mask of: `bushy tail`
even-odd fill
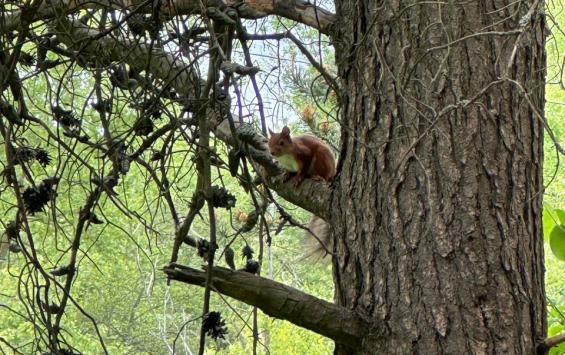
[[[307,246],[306,249],[307,251],[305,257],[311,260],[316,261],[321,260],[329,254],[333,254],[333,243],[331,239],[331,234],[329,228],[329,224],[321,218],[314,215],[308,223],[308,231],[306,231],[306,235],[305,242]]]

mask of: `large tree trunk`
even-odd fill
[[[392,0],[388,1],[336,0],[339,33],[335,38],[338,67],[344,90],[342,94],[342,149],[332,217],[337,253],[334,264],[337,303],[387,325],[391,337],[368,337],[359,353],[384,354],[443,354],[468,353],[533,354],[537,342],[545,336],[546,308],[544,299],[542,213],[542,164],[543,112],[545,71],[543,1],[481,1],[439,3]],[[352,354],[351,350],[338,345],[335,353]],[[490,34],[474,35],[482,31]]]

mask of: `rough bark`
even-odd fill
[[[543,114],[545,67],[543,1],[484,1],[437,3],[433,2],[336,0],[339,33],[335,42],[341,85],[343,128],[341,157],[331,219],[338,254],[333,263],[337,303],[388,324],[392,336],[380,339],[367,339],[358,353],[371,354],[534,354],[536,342],[544,338],[546,318],[543,271],[543,239],[541,227],[542,159],[543,124],[517,84],[524,87],[537,112]],[[338,344],[336,354],[352,354]]]

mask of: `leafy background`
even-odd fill
[[[545,245],[546,289],[548,304],[548,335],[553,336],[565,331],[565,260],[559,260],[552,251],[550,245],[550,234],[554,232],[552,243],[557,254],[563,256],[565,249],[565,233],[561,226],[565,224],[565,170],[556,152],[555,144],[546,133],[544,141],[544,178],[546,189],[544,195],[544,214],[543,218]],[[564,59],[562,54],[565,44],[565,35],[561,28],[565,22],[565,15],[562,2],[549,2],[548,9],[548,25],[552,31],[546,46],[548,63],[545,112],[547,121],[555,135],[557,142],[563,145],[565,134],[565,92],[563,85],[563,72],[561,68]],[[565,354],[565,343],[550,350],[550,355]]]
[[[121,182],[117,190],[121,204],[139,215],[126,217],[121,213],[119,205],[105,196],[96,212],[107,222],[101,225],[91,225],[83,238],[77,278],[73,287],[75,301],[95,319],[110,354],[189,354],[197,352],[203,289],[173,282],[169,286],[161,269],[170,258],[174,229],[155,185],[147,184],[147,171],[133,163],[132,170]],[[286,61],[279,63],[281,76],[275,79],[283,83],[283,95],[264,93],[272,128],[288,123],[295,133],[308,132],[319,135],[337,149],[339,132],[336,122],[335,98],[316,77],[315,73],[292,46],[280,45]],[[28,136],[30,146],[44,146],[57,159],[45,169],[37,165],[32,166],[34,176],[51,176],[62,171],[63,175],[58,189],[57,209],[50,208],[32,218],[32,228],[42,264],[53,268],[64,262],[80,207],[88,194],[90,177],[68,157],[61,155],[42,130],[36,130],[36,137]],[[550,247],[550,239],[557,256],[565,249],[565,234],[560,228],[565,222],[565,170],[556,153],[555,144],[546,133],[544,171],[544,234],[546,241],[546,289],[548,301],[548,330],[550,336],[565,331],[565,261],[558,259]],[[271,273],[274,279],[328,300],[333,298],[331,267],[327,261],[314,262],[305,257],[303,231],[285,227],[279,235],[273,235],[270,257],[265,249],[262,275]],[[30,270],[20,255],[11,253],[8,260],[0,262],[0,336],[24,353],[34,353],[33,340],[38,334],[20,299],[31,299],[20,281],[29,277]],[[552,35],[547,44],[548,60],[545,115],[558,143],[563,144],[565,135],[565,94],[562,69],[565,35],[558,24],[565,25],[565,16],[561,2],[549,2],[548,22]],[[272,319],[259,312],[259,353],[285,354],[330,354],[334,346],[329,340],[284,321]],[[227,338],[208,342],[208,353],[250,354],[253,346],[252,307],[214,294],[211,309],[222,313],[228,328]],[[92,322],[75,306],[71,305],[63,318],[66,339],[85,354],[101,354],[101,347]],[[187,210],[195,182],[194,176],[186,172],[193,166],[191,146],[179,143],[169,164],[174,180],[172,192],[175,204]],[[240,225],[253,208],[246,194],[224,173],[222,178],[228,190],[237,196],[237,208],[218,211],[221,245],[225,245],[234,226]],[[31,97],[35,97],[33,112],[40,117],[48,117],[51,98],[45,95],[51,83],[68,74],[54,69],[49,77],[39,77],[25,85]],[[94,85],[93,78],[79,71],[68,78],[60,99],[68,105],[89,96]],[[0,214],[3,225],[14,218],[13,197],[6,188],[0,187]],[[247,241],[256,251],[260,250],[256,228],[234,243],[238,266],[243,266],[240,251]],[[121,118],[113,122],[115,131],[130,126],[137,118],[126,104],[114,108]],[[203,262],[192,249],[183,247],[179,261],[197,267]],[[207,236],[207,219],[197,219],[191,234]],[[295,217],[306,223],[310,217],[307,213],[285,204]],[[269,210],[270,231],[274,234],[279,218],[275,210]],[[86,122],[96,122],[96,112],[89,107],[82,114]],[[318,36],[307,29],[296,27],[302,38],[315,40]],[[100,137],[101,132],[97,124],[84,127],[92,137]],[[328,68],[332,67],[332,54],[329,47],[321,53]],[[565,354],[565,344],[550,350],[552,355]],[[278,19],[270,29],[285,28],[290,24]],[[97,158],[85,151],[84,159],[96,165]],[[227,149],[217,142],[217,151],[225,158]],[[272,58],[261,63],[263,68],[275,65]],[[259,75],[264,82],[272,80],[264,70]],[[250,114],[256,117],[257,113],[250,108]],[[213,178],[220,179],[217,170]],[[27,69],[19,68],[24,76]],[[59,222],[55,227],[52,216]],[[6,159],[2,150],[0,160]]]

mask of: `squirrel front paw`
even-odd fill
[[[299,174],[297,175],[296,175],[294,179],[294,183],[295,187],[297,187],[303,182],[304,178],[305,177]]]

